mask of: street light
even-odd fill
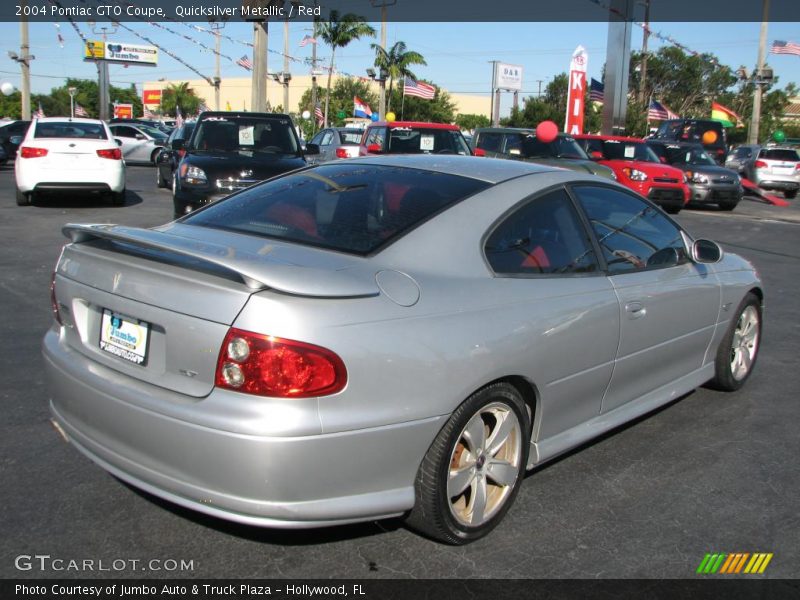
[[[74,118],[75,114],[74,109],[74,97],[77,91],[77,88],[73,87],[69,87],[68,92],[70,96],[70,106],[71,118]]]
[[[378,82],[380,87],[380,97],[385,99],[385,82],[388,77],[388,73],[386,69],[380,68],[378,72],[372,68],[367,68],[366,71],[367,75],[374,81]],[[383,119],[384,115],[385,106],[383,106],[383,101],[381,101],[381,107],[379,107],[379,113]]]

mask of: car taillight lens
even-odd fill
[[[754,165],[756,169],[757,168],[768,168],[768,164],[766,162],[759,160],[757,160]]]
[[[335,149],[335,154],[337,158],[347,158],[350,156],[349,155],[346,149],[342,147],[340,147]]]
[[[61,319],[56,296],[56,273],[57,272],[53,271],[51,281],[50,290],[50,294],[51,306],[55,320],[59,325],[63,325],[62,319]]]
[[[231,328],[225,338],[219,356],[215,380],[215,384],[220,387],[254,395],[288,398],[302,398],[334,394],[342,390],[347,382],[347,371],[341,358],[331,351],[321,347],[296,341],[269,336]]]
[[[46,156],[48,154],[48,150],[44,148],[32,147],[24,147],[20,149],[20,156],[23,158],[33,158]]]
[[[102,158],[110,159],[115,160],[121,160],[122,156],[121,148],[114,148],[112,149],[100,149],[96,151],[97,155]]]

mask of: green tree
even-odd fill
[[[332,10],[329,15],[329,21],[315,24],[319,36],[331,47],[331,55],[325,97],[324,122],[326,126],[329,122],[329,104],[331,84],[331,79],[334,67],[335,53],[337,48],[344,48],[351,42],[365,36],[374,37],[376,32],[362,17],[349,13],[340,17],[338,11]]]
[[[455,120],[455,124],[459,126],[463,130],[467,130],[471,131],[481,127],[486,127],[490,126],[491,122],[487,116],[479,114],[470,114],[466,113],[456,115]]]
[[[370,44],[376,54],[374,65],[380,69],[385,70],[389,78],[387,113],[391,110],[391,100],[394,80],[409,77],[417,80],[416,75],[409,69],[413,65],[427,65],[423,56],[417,52],[406,50],[406,44],[401,41],[397,41],[388,51],[377,44]]]
[[[403,88],[399,86],[393,90],[391,100],[396,107],[400,106],[400,112],[395,111],[398,120],[418,121],[442,123],[453,123],[455,119],[456,107],[449,94],[437,86],[433,100],[428,100],[411,96],[403,97]],[[433,82],[425,82],[433,85]]]
[[[509,117],[500,121],[502,125],[512,127],[522,127],[533,128],[543,121],[552,120],[561,127],[564,121],[566,108],[568,87],[568,77],[566,73],[561,73],[553,78],[548,84],[543,94],[539,97],[530,96],[523,100],[523,108],[512,110]]]
[[[182,115],[193,115],[197,112],[201,103],[204,103],[204,99],[198,97],[194,91],[187,82],[183,82],[169,85],[162,93],[161,108],[162,114],[172,116],[176,115],[176,107],[180,107]]]
[[[330,126],[342,126],[346,123],[336,115],[342,111],[348,118],[353,116],[353,97],[357,96],[372,107],[377,106],[378,96],[370,88],[367,82],[351,77],[343,77],[336,80],[330,95]],[[298,105],[298,112],[309,111],[312,115],[309,120],[303,120],[300,125],[307,140],[317,128],[314,116],[314,107],[312,101],[312,89],[307,89],[303,94]],[[318,103],[327,100],[327,90],[318,90]]]

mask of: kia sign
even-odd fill
[[[588,55],[583,47],[579,45],[574,51],[570,67],[567,106],[566,112],[565,131],[571,135],[583,134],[584,112],[584,105],[586,86],[586,75],[588,59]]]
[[[523,67],[519,65],[506,64],[497,62],[496,65],[496,89],[516,91],[521,91],[522,87],[522,83]]]
[[[103,60],[111,62],[142,66],[157,66],[158,58],[158,49],[153,46],[140,45],[114,42],[86,41],[84,60],[94,61],[99,60]]]

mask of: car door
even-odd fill
[[[613,187],[580,185],[572,188],[592,227],[606,263],[607,274],[619,301],[620,340],[612,378],[602,405],[603,412],[608,412],[671,383],[700,369],[712,338],[720,307],[720,288],[717,277],[708,265],[695,263],[689,260],[684,237],[679,227],[660,210],[634,194]]]
[[[529,199],[500,222],[488,235],[484,247],[485,260],[497,279],[499,293],[505,298],[521,298],[523,302],[502,316],[507,322],[503,329],[515,332],[518,355],[529,361],[527,375],[536,382],[540,394],[534,438],[540,440],[553,437],[599,415],[603,394],[611,379],[619,337],[619,308],[614,290],[601,268],[589,234],[565,188],[557,188]]]
[[[142,143],[144,136],[139,131],[132,127],[125,125],[111,125],[110,128],[113,136],[121,141],[121,149],[123,154],[123,158],[129,159],[136,151]],[[139,140],[136,136],[140,136]]]

